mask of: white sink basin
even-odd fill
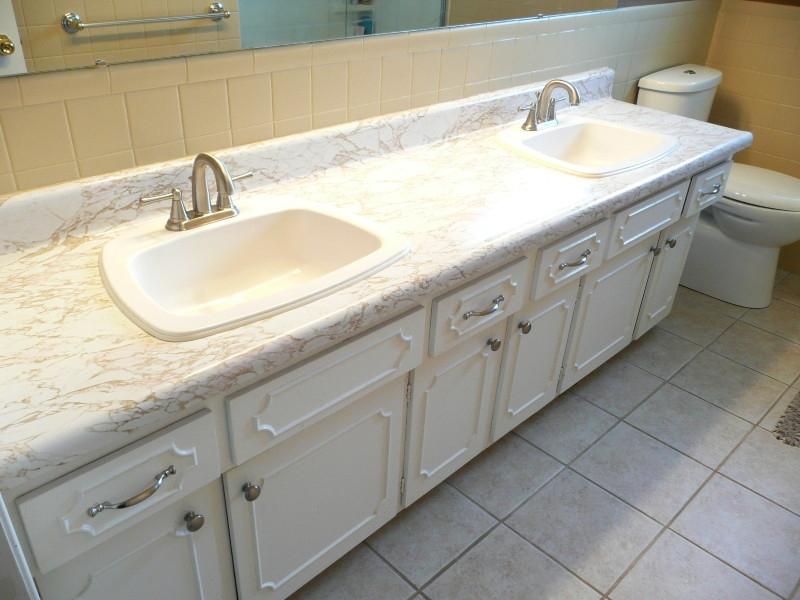
[[[588,119],[561,119],[558,125],[536,132],[523,131],[519,126],[503,130],[498,136],[502,144],[520,154],[543,165],[576,175],[587,177],[604,177],[637,168],[666,155],[677,147],[678,141],[675,137],[630,127]]]
[[[161,339],[175,341],[195,339],[293,308],[330,293],[384,268],[407,252],[407,244],[362,219],[325,208],[294,204],[290,206],[253,210],[244,209],[236,217],[184,232],[169,232],[163,229],[163,218],[136,226],[124,237],[111,241],[103,248],[100,264],[103,281],[110,296],[129,318],[147,332]]]

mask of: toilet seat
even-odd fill
[[[777,211],[800,212],[800,179],[774,171],[740,163],[734,163],[724,193],[724,198],[728,200],[728,204],[735,202]]]

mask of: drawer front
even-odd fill
[[[724,192],[726,183],[732,166],[732,162],[728,161],[700,173],[696,175],[692,178],[688,193],[687,200],[684,210],[684,216],[688,217],[692,216],[721,199]]]
[[[531,298],[537,300],[541,298],[600,266],[608,239],[611,224],[609,220],[605,220],[582,231],[567,237],[545,248],[541,251],[535,276]]]
[[[419,309],[281,375],[229,399],[227,403],[232,454],[235,462],[240,464],[284,440],[388,381],[411,370],[421,363],[425,322],[425,310]]]
[[[690,182],[688,180],[677,185],[655,194],[640,202],[615,214],[612,221],[612,235],[609,241],[607,258],[611,258],[631,247],[635,246],[640,241],[664,229],[679,220],[683,211],[686,197]]]
[[[18,502],[19,511],[35,558],[41,572],[46,573],[98,545],[157,511],[205,485],[220,475],[219,455],[213,418],[209,411],[205,410],[200,413],[113,454],[20,498]],[[126,499],[128,507],[99,509],[104,502],[120,506]]]
[[[435,356],[451,348],[463,340],[494,325],[518,310],[522,307],[530,269],[530,261],[526,258],[513,263],[462,288],[435,300],[433,304],[430,343],[430,353]]]

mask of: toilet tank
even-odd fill
[[[653,73],[639,79],[637,104],[648,107],[704,121],[708,118],[716,90],[722,78],[722,73],[718,70],[700,65],[684,64]]]

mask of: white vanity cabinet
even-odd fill
[[[576,311],[559,391],[564,391],[620,351],[632,341],[634,329],[644,293],[653,258],[652,248],[658,239],[658,233],[602,264],[600,268],[587,275],[583,280],[580,300]]]
[[[559,378],[574,308],[579,288],[579,281],[574,282],[538,301],[530,303],[508,320],[500,382],[495,408],[491,439],[496,441],[535,413],[556,397]]]
[[[656,254],[634,333],[634,339],[638,339],[670,313],[689,251],[699,216],[698,212],[691,217],[683,219],[661,233],[655,250]]]
[[[505,320],[461,343],[443,354],[425,361],[414,373],[412,398],[409,416],[405,494],[405,506],[411,504],[478,454],[489,444],[489,434],[501,359],[502,340],[505,329]]]
[[[394,516],[399,509],[407,380],[401,376],[226,473],[224,478],[235,567],[240,600],[260,599],[277,600],[285,598],[360,542]]]
[[[43,600],[135,600],[150,599],[189,600],[230,600],[236,597],[221,480],[216,480],[199,490],[176,501],[166,508],[36,580]]]

